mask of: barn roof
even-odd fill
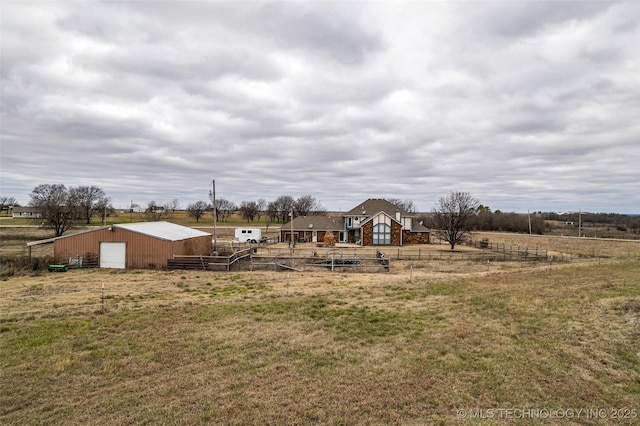
[[[191,228],[176,224],[164,221],[160,221],[156,222],[145,222],[113,225],[113,227],[127,230],[156,238],[172,241],[177,241],[197,237],[210,236],[211,234]]]

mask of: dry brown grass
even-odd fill
[[[559,259],[564,257],[569,259],[586,257],[591,258],[621,258],[640,259],[640,240],[618,240],[585,238],[537,235],[516,234],[487,232],[477,232],[472,234],[472,239],[477,240],[487,239],[491,242],[508,244],[516,246],[547,249],[550,255],[554,256]]]
[[[53,231],[33,226],[10,227],[8,226],[0,226],[0,256],[4,257],[17,256],[29,256],[28,242],[51,238],[54,236]],[[53,255],[53,250],[52,245],[46,246],[37,246],[32,249],[32,255],[36,256]]]
[[[488,266],[471,262],[395,262],[389,274],[247,272],[235,273],[88,270],[12,278],[2,282],[0,338],[1,380],[6,391],[0,396],[0,421],[4,424],[44,423],[53,424],[105,423],[110,424],[457,424],[457,409],[502,408],[640,408],[640,263],[626,260],[593,260],[552,265],[497,262]],[[600,423],[584,416],[578,424],[618,424],[609,418]],[[106,312],[101,312],[101,285],[105,283]],[[489,423],[507,423],[509,419],[491,419]],[[540,424],[536,419],[522,423]]]

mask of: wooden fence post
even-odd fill
[[[102,312],[105,312],[106,309],[105,304],[105,287],[103,282],[102,285],[101,296]]]

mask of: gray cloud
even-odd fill
[[[413,2],[388,4],[377,2],[175,2],[3,3],[2,26],[1,193],[28,203],[30,191],[40,183],[101,186],[120,208],[134,202],[180,200],[183,205],[206,198],[211,179],[217,179],[220,196],[237,201],[312,193],[329,209],[347,209],[368,196],[412,199],[421,210],[430,210],[439,197],[453,190],[469,191],[484,204],[500,210],[575,210],[640,212],[639,165],[640,63],[636,50],[640,37],[640,5],[630,2],[473,2],[455,3]]]

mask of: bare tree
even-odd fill
[[[325,210],[313,195],[304,195],[295,200],[293,207],[299,216],[306,216],[310,214],[316,214]]]
[[[154,201],[150,201],[145,209],[145,213],[149,221],[158,221],[163,218],[169,215],[170,210],[168,205],[161,206]]]
[[[415,213],[417,210],[415,205],[413,201],[409,200],[403,200],[396,198],[388,198],[387,201],[388,201],[397,207],[405,212],[410,213]]]
[[[465,235],[471,228],[479,202],[468,193],[464,192],[451,192],[448,196],[440,198],[432,212],[431,221],[431,226],[439,237],[448,242],[453,251],[456,244],[462,241]]]
[[[100,215],[101,221],[104,225],[106,222],[106,218],[109,214],[113,213],[114,209],[111,203],[111,197],[105,197],[97,201],[95,205],[94,211]]]
[[[290,211],[293,207],[295,202],[292,196],[288,195],[280,196],[274,201],[274,207],[278,214],[278,220],[285,223],[288,219]]]
[[[258,210],[259,210],[257,202],[253,201],[242,201],[240,207],[240,212],[243,218],[247,219],[247,223],[253,221],[258,214]]]
[[[75,223],[77,216],[77,208],[75,207],[71,196],[65,185],[59,184],[44,184],[38,186],[32,191],[31,196],[30,206],[37,208],[45,225],[53,229],[56,237],[62,235],[66,231]]]
[[[227,221],[232,213],[239,209],[238,208],[235,203],[232,202],[223,198],[217,198],[216,201],[216,210],[217,216],[216,220]],[[213,211],[212,214],[213,216]]]
[[[278,221],[279,213],[277,205],[274,201],[267,203],[266,213],[267,219],[268,217],[269,222],[274,222]]]
[[[0,196],[0,210],[10,209],[12,207],[18,206],[18,204],[17,200],[13,197],[4,196]]]
[[[263,213],[264,213],[267,206],[267,203],[265,199],[260,198],[260,199],[257,200],[258,211],[257,218],[259,221],[261,217]]]
[[[74,204],[76,204],[79,210],[79,213],[86,224],[90,224],[93,215],[100,212],[100,209],[104,210],[104,208],[108,207],[110,201],[102,189],[95,186],[81,186],[69,189],[69,194]]]
[[[203,201],[198,201],[194,203],[187,206],[187,213],[189,217],[195,218],[198,223],[199,220],[210,207],[209,204]]]
[[[173,214],[175,211],[179,209],[180,204],[178,199],[173,199],[172,201],[168,203],[169,208]]]

